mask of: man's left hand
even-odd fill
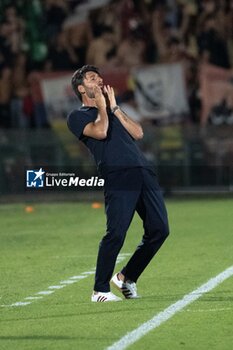
[[[114,94],[114,89],[108,85],[104,87],[104,91],[106,94],[109,101],[109,106],[111,110],[117,105],[116,103],[115,92]]]

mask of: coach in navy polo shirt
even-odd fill
[[[140,124],[134,121],[117,106],[113,88],[104,84],[97,67],[86,65],[74,72],[72,79],[72,86],[76,94],[81,100],[83,104],[81,108],[74,110],[69,114],[67,122],[69,128],[88,148],[94,157],[99,173],[105,180],[105,207],[107,219],[107,228],[106,233],[100,243],[97,261],[94,290],[91,299],[94,302],[120,301],[119,297],[110,292],[110,279],[113,286],[119,289],[126,299],[138,298],[136,283],[140,275],[164,242],[169,233],[167,214],[160,188],[155,174],[135,141],[143,137],[143,132]],[[117,257],[122,246],[128,229],[136,210],[143,221],[144,234],[140,243],[124,268],[112,277]]]

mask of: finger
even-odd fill
[[[96,91],[98,91],[98,86],[96,84],[93,88],[94,93]]]
[[[99,86],[95,86],[93,89],[95,95],[99,95],[102,94],[102,91]]]
[[[113,87],[112,87],[109,85],[107,85],[109,91],[112,92],[113,91]]]

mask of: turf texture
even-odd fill
[[[171,235],[138,281],[138,290],[142,298],[137,300],[127,300],[117,303],[91,303],[90,298],[93,286],[93,272],[72,284],[67,284],[61,289],[54,289],[51,295],[37,295],[41,291],[49,291],[48,286],[56,286],[73,276],[82,276],[83,272],[93,271],[99,242],[105,231],[105,217],[103,205],[92,207],[91,203],[79,203],[39,204],[31,206],[23,204],[0,205],[0,350],[103,350],[118,340],[128,332],[134,329],[233,264],[233,199],[191,199],[189,200],[170,200],[166,202],[169,215]],[[193,350],[231,350],[233,345],[233,278],[229,278],[217,287],[178,313],[173,317],[128,348],[139,350],[170,350],[186,349]],[[141,220],[135,215],[121,253],[132,253],[139,242],[143,231]],[[32,299],[30,304],[22,306],[9,306],[18,302],[30,301],[24,298],[38,296],[42,299]],[[128,258],[116,265],[116,272],[124,265]]]

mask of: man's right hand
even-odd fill
[[[94,95],[95,97],[94,98],[96,105],[99,110],[102,109],[106,109],[106,102],[105,98],[101,89],[97,84],[93,89]]]
[[[108,128],[109,124],[107,111],[106,108],[106,100],[104,95],[100,86],[96,85],[93,89],[95,103],[98,110],[98,114],[96,120],[87,124],[84,129],[83,132],[84,135],[87,136],[100,140],[104,140],[107,136]]]

